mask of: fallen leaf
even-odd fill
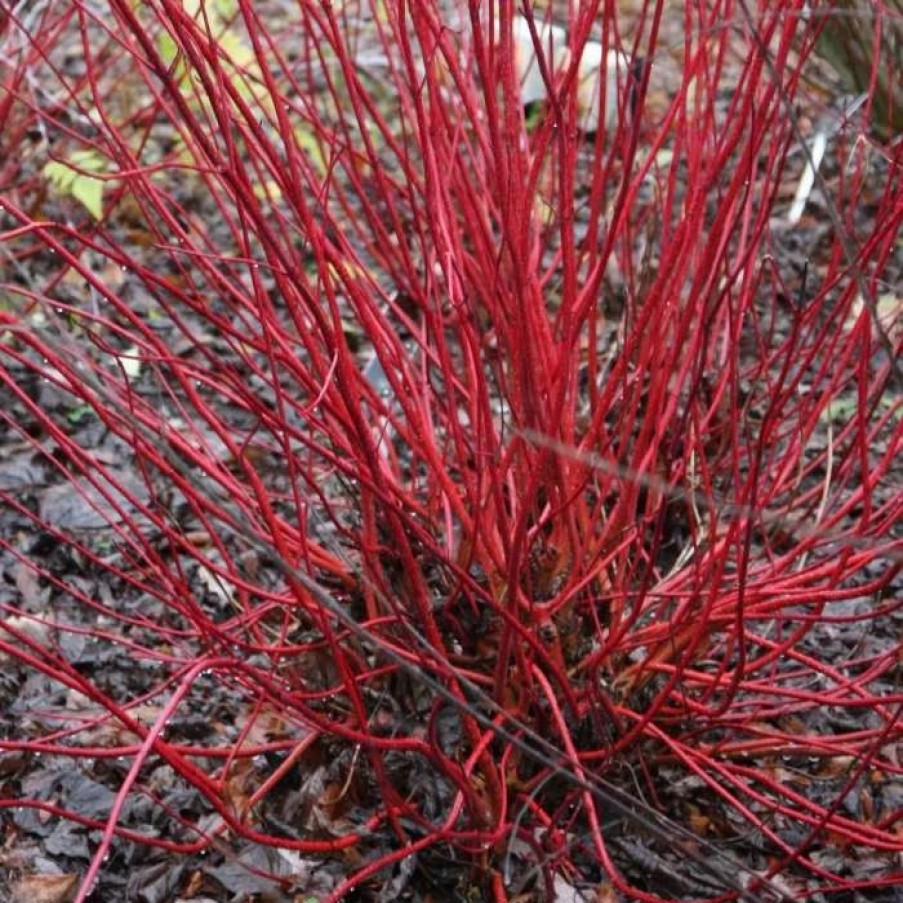
[[[79,878],[78,874],[67,873],[65,874],[37,874],[24,877],[15,883],[12,888],[12,903],[69,903],[74,899],[78,884]]]
[[[623,899],[621,895],[610,881],[606,881],[599,885],[596,891],[595,903],[622,903]]]

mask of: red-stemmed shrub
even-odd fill
[[[780,221],[803,165],[812,117],[832,112],[807,68],[819,26],[801,4],[640,4],[629,14],[601,2],[570,4],[566,50],[553,64],[542,31],[552,14],[508,3],[121,2],[40,4],[6,13],[0,163],[4,279],[0,296],[4,533],[1,650],[7,661],[4,806],[99,829],[77,899],[86,900],[108,851],[131,839],[170,852],[221,851],[240,837],[296,856],[281,883],[335,900],[392,882],[398,894],[446,861],[499,902],[591,884],[641,899],[887,887],[901,846],[892,801],[901,706],[893,625],[899,626],[901,401],[899,309],[900,143],[877,143],[860,119],[839,122],[810,217],[791,229]],[[587,135],[580,60],[591,43],[622,54],[614,98],[596,91],[601,131]],[[19,779],[34,754],[80,761],[84,783],[115,792],[79,807],[77,789]],[[524,12],[546,97],[525,111],[519,81],[525,47],[511,41],[511,17]],[[664,876],[676,850],[696,862],[694,874]],[[336,866],[322,888],[314,859]]]

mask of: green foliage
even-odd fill
[[[213,40],[218,48],[218,66],[240,99],[251,108],[262,110],[268,120],[274,117],[273,101],[264,84],[260,64],[248,42],[234,22],[238,9],[237,3],[232,0],[216,0],[203,4],[198,0],[185,0],[183,8]],[[179,90],[196,112],[207,112],[207,100],[197,72],[189,67],[182,57],[178,42],[172,32],[164,31],[157,36],[157,48],[163,61],[170,67]],[[298,146],[308,157],[322,176],[327,172],[327,162],[317,139],[300,123],[292,130]],[[278,197],[280,187],[274,182],[254,186],[258,197]]]
[[[103,174],[108,170],[109,160],[103,155],[91,147],[73,151],[67,158],[49,161],[42,169],[42,173],[50,185],[62,195],[72,197],[84,206],[96,221],[103,218],[103,195],[105,180],[91,174]]]

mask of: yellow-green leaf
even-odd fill
[[[70,196],[81,203],[95,219],[100,220],[103,215],[103,202],[104,180],[94,177],[89,173],[101,173],[107,170],[108,162],[104,156],[92,149],[84,149],[73,152],[67,159],[49,161],[43,168],[41,173],[59,194]]]

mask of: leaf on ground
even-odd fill
[[[558,903],[589,903],[593,898],[569,883],[561,874],[555,876],[554,880],[555,898]]]
[[[42,485],[45,481],[45,474],[42,465],[35,461],[33,454],[30,449],[22,453],[16,454],[3,461],[0,467],[0,490],[8,490],[19,491]]]
[[[184,860],[172,861],[171,857],[140,868],[130,874],[128,885],[128,898],[145,903],[167,903],[180,888],[187,864]]]
[[[45,491],[41,500],[40,517],[45,524],[64,530],[80,530],[101,529],[120,522],[134,514],[136,507],[132,499],[142,504],[148,500],[149,494],[146,485],[133,476],[127,475],[120,476],[108,470],[102,478],[105,484],[102,488],[83,478],[77,478],[69,482],[54,486]]]
[[[12,888],[11,903],[69,903],[75,896],[79,879],[77,874],[65,873],[67,874],[38,874],[26,876],[15,883]]]

